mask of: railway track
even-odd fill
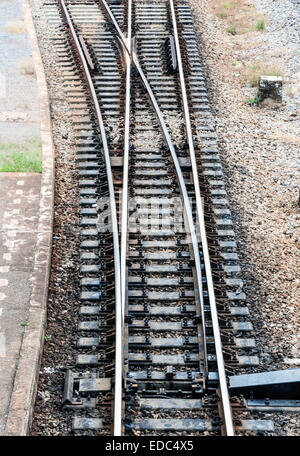
[[[268,431],[269,422],[238,419],[243,406],[239,399],[229,397],[227,375],[239,368],[258,364],[254,339],[250,337],[251,325],[247,320],[248,309],[245,305],[236,252],[236,247],[218,150],[215,143],[202,66],[189,7],[185,1],[72,1],[60,0],[48,4],[49,21],[62,33],[55,43],[64,76],[66,91],[76,134],[77,157],[81,211],[80,294],[77,352],[74,368],[66,372],[63,401],[65,409],[72,411],[72,432],[88,434],[141,435],[175,434],[192,435],[213,434],[232,435],[243,430]]]

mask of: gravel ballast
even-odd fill
[[[276,18],[272,19],[272,1],[266,0],[255,2],[268,13],[267,29],[262,33],[252,31],[246,39],[241,35],[232,36],[226,33],[226,27],[210,10],[210,2],[190,0],[201,42],[201,51],[206,67],[211,100],[215,115],[213,119],[222,153],[224,170],[227,177],[227,189],[235,224],[245,292],[260,354],[260,365],[252,369],[259,371],[296,367],[300,362],[299,348],[300,336],[297,308],[299,241],[299,209],[298,205],[299,165],[299,93],[293,79],[297,72],[297,59],[288,59],[285,54],[278,54],[285,71],[284,104],[281,110],[264,109],[246,104],[244,100],[255,95],[255,89],[243,82],[243,72],[249,61],[259,54],[264,57],[275,52],[279,46],[285,46],[284,42],[276,43]],[[52,105],[53,128],[57,151],[56,174],[56,210],[55,214],[53,263],[48,314],[48,326],[32,435],[64,435],[70,432],[70,419],[63,423],[59,420],[58,411],[62,394],[62,380],[66,367],[72,364],[74,357],[74,347],[65,348],[66,333],[76,331],[76,307],[78,291],[74,277],[78,276],[76,264],[79,241],[78,230],[78,196],[73,184],[76,180],[74,137],[68,108],[62,88],[62,79],[51,44],[55,29],[50,27],[45,19],[41,0],[32,4],[49,86]],[[275,419],[275,434],[298,435],[297,424],[299,420],[296,413],[290,416],[278,413],[276,417],[264,415],[264,419]],[[252,41],[258,45],[248,49],[242,45]],[[299,46],[300,37],[293,34],[295,46]],[[280,27],[292,27],[282,21]],[[238,60],[238,66],[231,65],[232,60]],[[299,10],[296,4],[290,3],[291,7]],[[284,15],[286,4],[281,8]],[[276,13],[278,4],[287,2],[276,2]]]
[[[50,28],[45,18],[41,2],[33,2],[32,9],[49,90],[53,135],[55,146],[55,195],[52,264],[49,288],[48,313],[45,342],[34,413],[31,435],[69,435],[71,424],[71,414],[65,414],[65,421],[60,414],[62,394],[63,380],[66,369],[74,364],[77,319],[78,273],[79,231],[79,206],[77,186],[77,177],[74,133],[71,121],[71,112],[66,100],[63,84],[63,78],[57,62],[57,57],[51,41],[55,35],[55,28]],[[74,344],[69,343],[73,338]]]
[[[299,196],[299,131],[300,119],[299,100],[300,88],[294,80],[299,72],[299,64],[295,58],[291,58],[291,47],[299,49],[300,38],[295,21],[288,19],[299,14],[299,7],[290,2],[262,0],[254,3],[267,14],[267,27],[263,33],[255,31],[233,36],[226,32],[226,24],[213,13],[210,2],[190,0],[206,72],[211,101],[214,111],[214,120],[227,182],[227,190],[234,219],[245,291],[256,338],[257,346],[260,350],[260,365],[247,371],[260,371],[290,368],[300,366],[299,350],[300,344],[299,315],[299,233],[300,220],[298,200]],[[267,61],[279,46],[284,46],[292,40],[289,53],[281,53],[279,59],[280,65],[285,70],[282,108],[275,110],[247,105],[244,100],[255,95],[256,90],[243,80],[243,72],[253,59],[253,54]],[[264,419],[275,419],[275,433],[283,435],[299,435],[299,415],[295,413],[289,416],[279,413],[275,416],[264,414]],[[230,62],[239,62],[234,67]]]

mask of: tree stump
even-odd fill
[[[282,103],[282,77],[272,76],[261,76],[259,80],[258,91],[258,104],[263,106],[272,107],[279,107]]]

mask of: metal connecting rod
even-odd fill
[[[60,2],[73,42],[82,65],[84,74],[86,79],[96,112],[98,124],[100,131],[104,154],[109,191],[110,198],[111,220],[111,227],[113,235],[114,255],[115,294],[115,326],[116,330],[115,343],[115,374],[114,397],[114,436],[121,436],[122,420],[122,391],[123,369],[123,340],[122,335],[123,331],[122,318],[121,288],[120,265],[119,239],[118,234],[118,227],[114,187],[109,152],[106,135],[100,108],[95,90],[84,53],[82,49],[64,0],[60,0]]]
[[[214,288],[209,255],[205,226],[201,195],[194,146],[191,123],[183,68],[178,34],[176,17],[174,4],[174,0],[169,0],[170,5],[174,36],[178,65],[179,78],[180,84],[188,143],[191,162],[196,199],[197,218],[202,245],[203,254],[206,273],[210,307],[212,320],[214,337],[217,360],[222,405],[226,431],[226,435],[230,436],[234,435],[234,432],[230,402],[224,363],[223,353],[220,332]]]

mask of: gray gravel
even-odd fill
[[[56,61],[57,57],[51,41],[55,34],[55,30],[49,28],[42,10],[42,1],[33,1],[32,6],[33,16],[36,24],[42,57],[48,84],[51,107],[51,115],[56,158],[55,169],[55,193],[53,247],[48,306],[46,337],[38,386],[33,423],[31,431],[31,435],[70,435],[72,413],[66,413],[63,421],[60,411],[63,392],[63,378],[67,367],[72,367],[74,363],[76,344],[70,344],[70,339],[76,340],[77,320],[78,273],[77,258],[79,247],[79,221],[78,217],[79,209],[78,193],[74,183],[77,179],[75,143],[70,110],[63,87],[63,78],[59,67]]]
[[[300,37],[295,18],[299,11],[290,2],[265,0],[256,1],[258,7],[266,13],[267,27],[265,32],[251,32],[246,38],[241,35],[232,36],[226,33],[224,23],[213,14],[206,1],[190,0],[195,17],[210,89],[210,97],[215,113],[214,122],[222,152],[223,163],[227,179],[227,190],[234,216],[245,291],[256,338],[257,346],[260,350],[260,365],[252,370],[261,371],[297,367],[299,363],[300,334],[299,319],[299,238],[300,219],[298,201],[299,171],[299,87],[296,83],[299,72],[299,64],[294,54],[295,48],[299,49]],[[245,98],[254,95],[256,90],[240,82],[240,69],[247,67],[254,59],[268,61],[269,56],[276,53],[276,60],[285,71],[284,102],[282,109],[271,110],[248,106],[244,102]],[[260,413],[258,417],[275,420],[275,435],[299,435],[299,414],[278,413],[273,415]],[[288,47],[290,53],[278,52],[279,47]],[[234,59],[239,61],[239,67],[232,68],[231,63]],[[294,87],[295,95],[291,97],[288,86]]]
[[[299,248],[299,214],[297,205],[299,156],[299,115],[296,109],[298,94],[291,97],[285,92],[285,105],[281,111],[272,111],[246,106],[243,101],[253,89],[243,87],[228,69],[228,60],[236,58],[235,53],[239,53],[241,59],[247,59],[247,52],[240,47],[240,38],[225,35],[217,19],[212,17],[204,0],[190,0],[198,24],[199,36],[203,41],[202,49],[215,110],[215,124],[219,141],[223,151],[223,162],[227,177],[227,189],[235,218],[244,282],[253,325],[256,332],[258,346],[261,350],[261,363],[257,370],[271,370],[294,366],[299,362],[300,329],[297,308],[297,294],[300,282],[297,276],[299,268],[297,248]],[[63,367],[58,357],[59,345],[63,345],[67,324],[75,325],[71,308],[77,290],[71,287],[69,280],[77,273],[74,267],[78,242],[77,231],[66,233],[62,225],[71,224],[78,202],[71,184],[76,176],[72,138],[72,132],[58,70],[55,65],[50,43],[50,32],[40,15],[39,7],[43,3],[34,1],[33,5],[47,73],[51,81],[50,92],[54,105],[54,129],[58,154],[57,181],[57,219],[54,269],[61,272],[52,277],[51,294],[61,286],[67,288],[70,302],[51,297],[49,311],[51,332],[51,322],[63,309],[66,313],[61,323],[61,333],[53,333],[44,355],[44,366],[38,391],[37,413],[54,417],[50,398],[57,403],[61,394],[59,387],[64,369],[73,357],[72,348],[66,355]],[[277,19],[273,19],[269,12],[267,30],[261,35],[260,56],[286,45],[272,40]],[[299,415],[277,415],[275,434],[298,435]],[[68,423],[59,429],[53,418],[43,431],[34,426],[34,434],[63,434],[68,432]],[[282,54],[282,65],[287,68],[292,78],[297,71],[293,66],[289,66],[287,57]],[[59,170],[62,164],[67,162],[71,163],[66,174]],[[258,3],[265,4],[271,9],[273,1],[264,0]],[[58,381],[51,384],[51,377],[59,372]],[[66,194],[71,207],[65,211]],[[72,248],[67,251],[62,247],[68,243]],[[286,3],[279,1],[273,5]]]
[[[287,95],[284,98],[286,103],[286,107],[289,112],[293,112],[295,109],[299,109],[300,103],[300,63],[299,59],[300,37],[299,29],[300,17],[300,1],[275,0],[255,0],[254,3],[258,10],[263,11],[266,17],[266,30],[263,35],[265,49],[264,54],[266,59],[276,51],[282,52],[282,65],[285,77],[285,83],[286,87],[285,94],[289,89],[294,94],[293,98]]]

